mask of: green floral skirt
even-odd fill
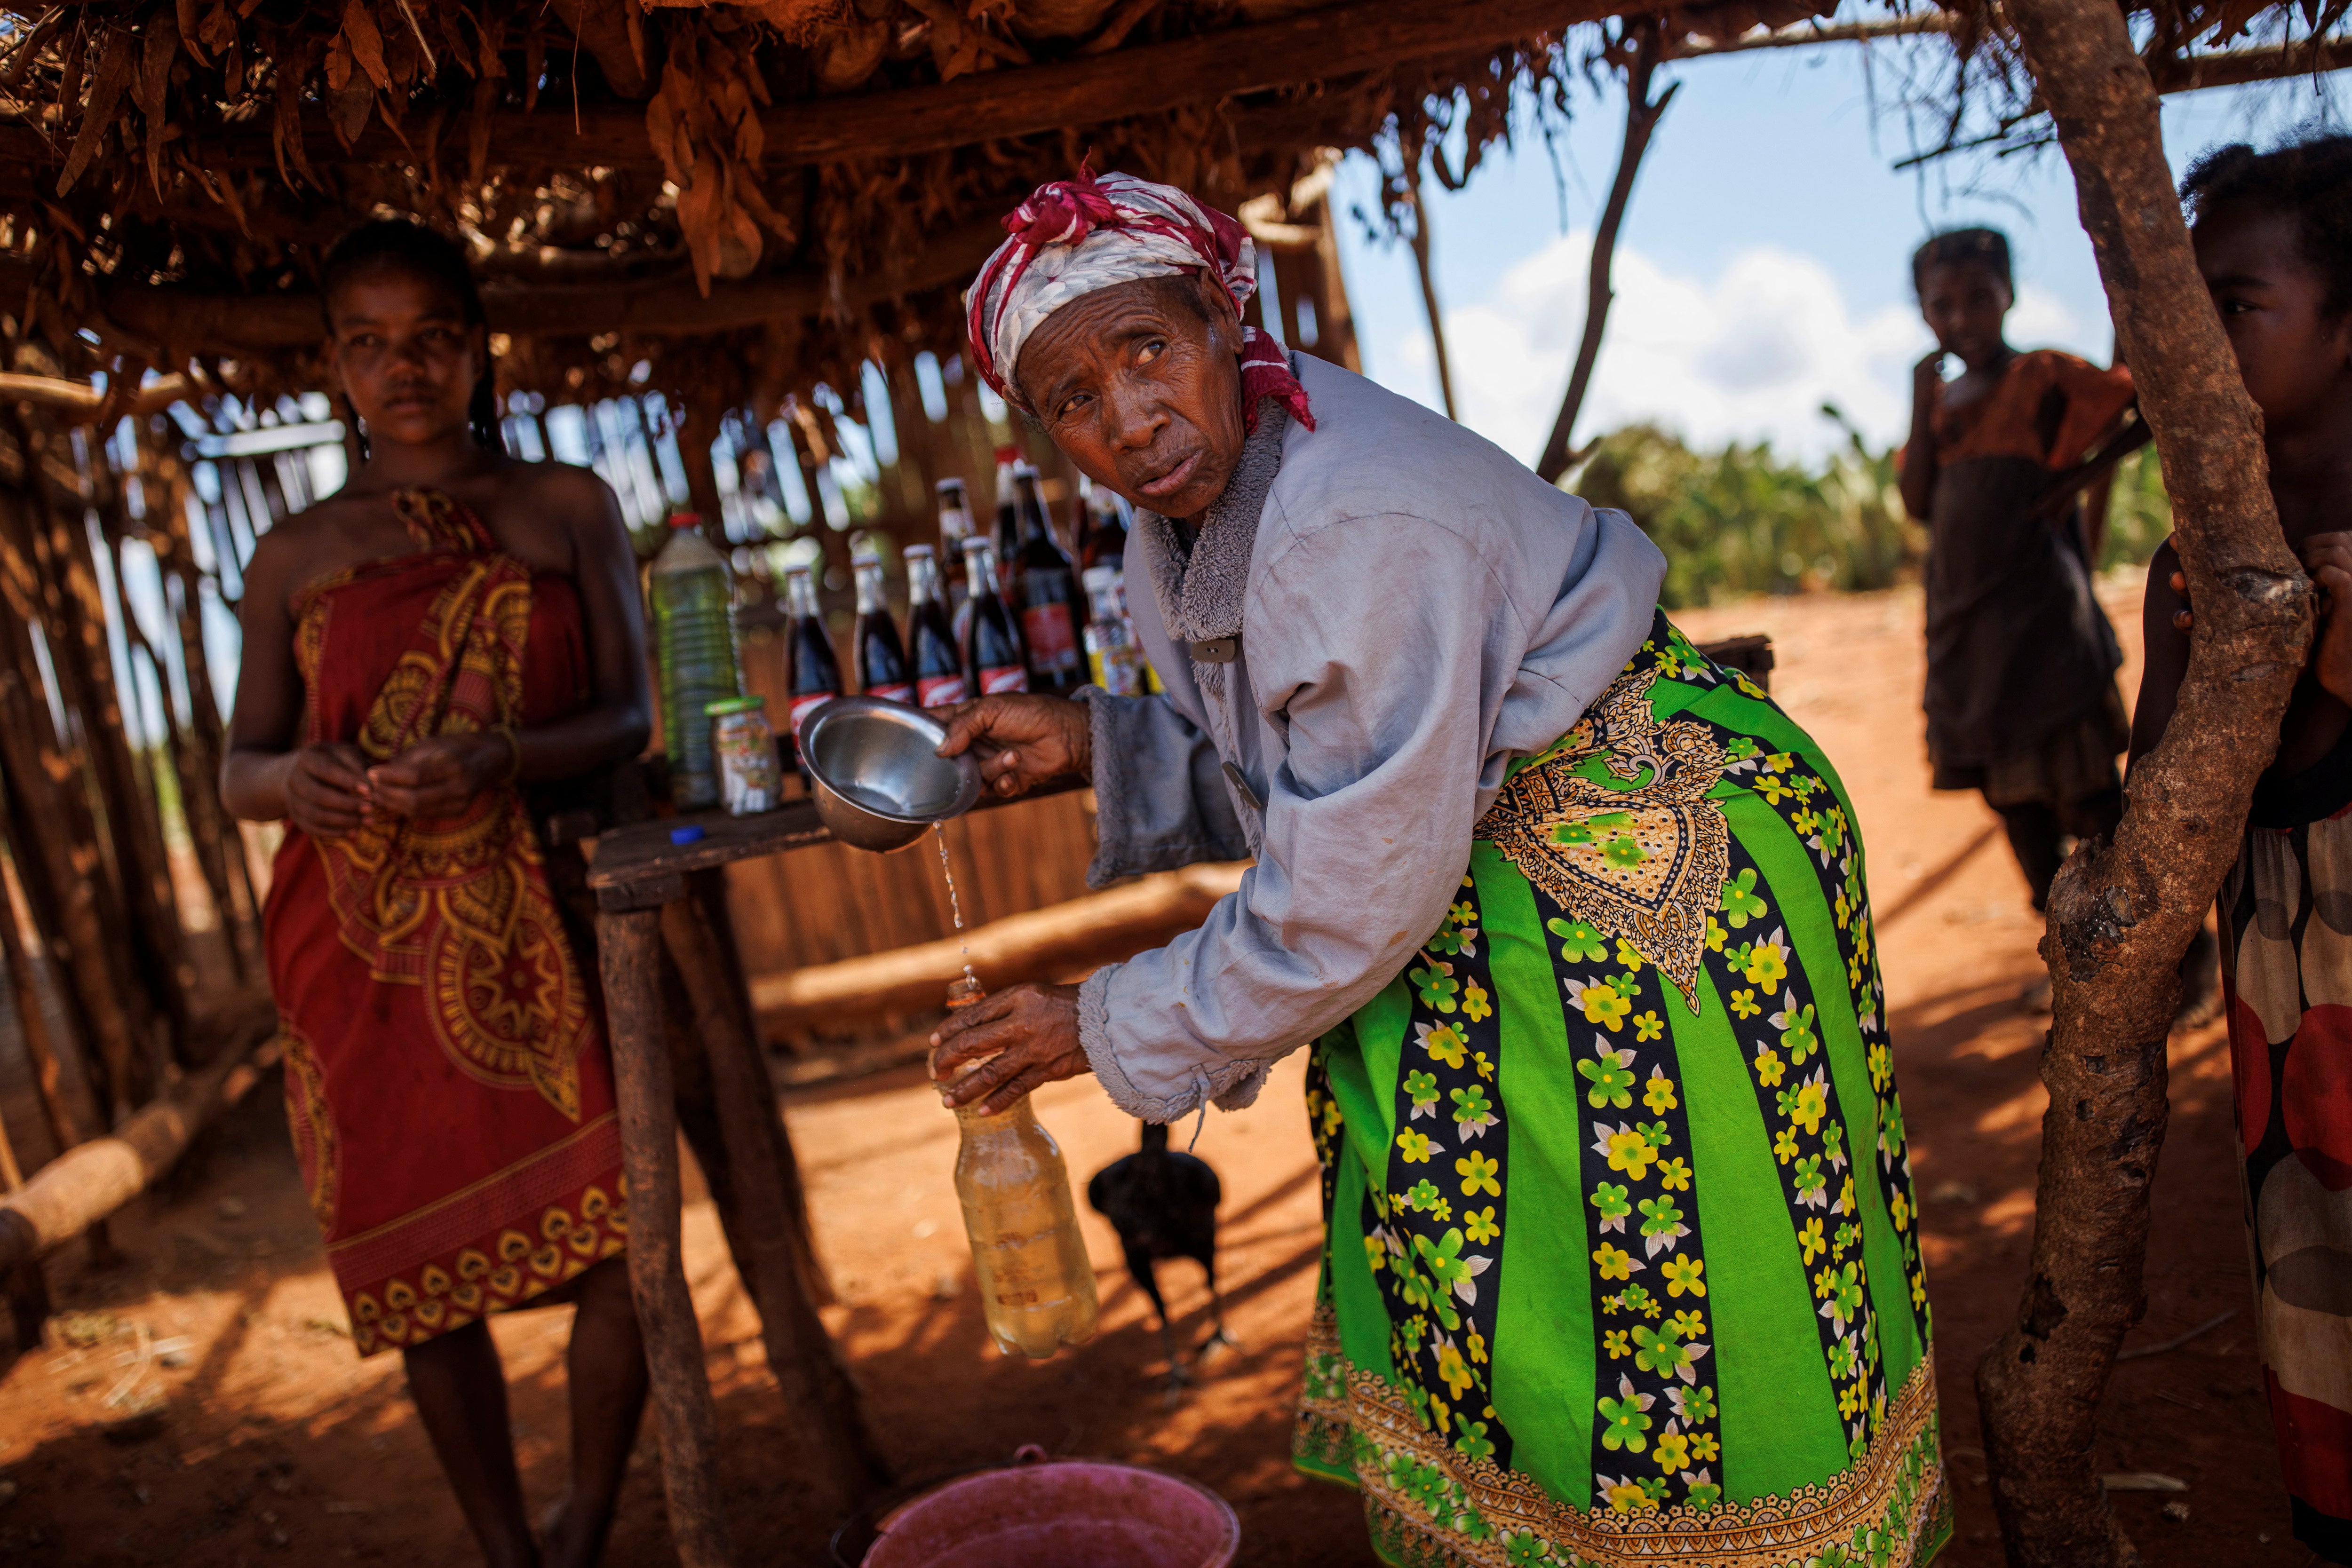
[[[1307,1103],[1321,1162],[1328,1241],[1294,1451],[1300,1469],[1360,1487],[1380,1554],[1402,1564],[1705,1564],[1706,1568],[1924,1564],[1949,1536],[1925,1278],[1853,810],[1820,748],[1751,682],[1702,657],[1663,617],[1622,675],[1550,751],[1517,764],[1478,830],[1458,904],[1402,975],[1314,1050]]]

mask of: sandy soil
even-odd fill
[[[276,1107],[262,1094],[204,1142],[166,1190],[139,1203],[113,1228],[126,1262],[94,1272],[75,1249],[50,1266],[63,1316],[51,1339],[0,1377],[0,1561],[29,1568],[165,1563],[196,1568],[289,1560],[466,1563],[471,1550],[406,1401],[396,1358],[354,1359]],[[842,1303],[827,1313],[854,1359],[892,1458],[911,1478],[1001,1458],[1023,1443],[1160,1464],[1215,1486],[1243,1516],[1245,1564],[1369,1563],[1353,1494],[1298,1479],[1287,1466],[1288,1414],[1316,1264],[1318,1202],[1294,1058],[1250,1112],[1210,1119],[1198,1148],[1224,1176],[1222,1274],[1237,1350],[1170,1409],[1146,1301],[1126,1277],[1108,1226],[1087,1217],[1105,1304],[1103,1334],[1085,1349],[1038,1365],[1000,1359],[984,1339],[949,1179],[954,1128],[911,1071],[791,1095],[788,1114]],[[1972,1568],[2000,1562],[1969,1384],[1976,1360],[2014,1311],[2028,1251],[2042,1093],[2034,1071],[2042,1022],[2016,1010],[2040,930],[1991,817],[1974,798],[1931,794],[1919,738],[1919,598],[1901,590],[1871,596],[1749,601],[1682,615],[1696,636],[1768,631],[1779,644],[1776,692],[1844,770],[1866,834],[1927,1242],[1958,1539],[1940,1562]],[[2311,1554],[2292,1543],[2252,1353],[2224,1045],[2213,1028],[2175,1039],[2174,1115],[2158,1191],[2147,1318],[2131,1343],[2152,1344],[2231,1311],[2234,1315],[2179,1348],[2123,1364],[2103,1414],[2098,1468],[2177,1476],[2186,1493],[2118,1493],[2115,1503],[2151,1564],[2305,1564]],[[813,1490],[707,1202],[691,1203],[685,1228],[724,1437],[725,1486],[746,1563],[822,1563],[840,1511]],[[566,1447],[562,1365],[568,1308],[501,1319],[525,1479],[535,1501],[561,1490]],[[1134,1128],[1083,1082],[1048,1089],[1039,1105],[1081,1176],[1133,1145]],[[611,1561],[668,1563],[656,1444],[641,1442]],[[1208,1327],[1196,1269],[1164,1271],[1191,1340]],[[2136,587],[2118,581],[2106,593],[2127,645],[2136,645]],[[2167,1500],[2189,1505],[2185,1521],[2159,1517]]]

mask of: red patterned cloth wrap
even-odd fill
[[[1032,413],[1013,381],[1022,348],[1046,316],[1081,296],[1129,281],[1200,271],[1219,282],[1238,318],[1257,287],[1255,246],[1238,221],[1175,188],[1117,172],[1096,176],[1084,165],[1074,179],[1045,183],[1002,222],[1010,236],[991,256],[966,295],[968,343],[983,380],[1011,404]],[[1316,428],[1306,392],[1292,372],[1284,349],[1254,327],[1244,327],[1241,359],[1245,428],[1255,430],[1258,400],[1274,396],[1306,429]]]
[[[268,961],[285,1039],[288,1110],[299,1161],[361,1355],[419,1343],[543,1293],[625,1248],[625,1219],[614,1090],[598,1002],[562,925],[521,794],[511,785],[485,792],[451,821],[382,820],[333,840],[287,831],[264,915]],[[352,567],[302,591],[294,603],[297,660],[308,692],[307,744],[348,743],[380,763],[430,736],[548,724],[587,703],[590,681],[580,601],[571,582],[502,553],[480,521],[444,495],[413,490],[395,498],[419,551]]]

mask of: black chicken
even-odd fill
[[[1143,1124],[1141,1150],[1116,1160],[1095,1176],[1087,1187],[1089,1204],[1111,1221],[1122,1242],[1128,1267],[1160,1314],[1161,1340],[1170,1364],[1170,1398],[1190,1375],[1177,1352],[1167,1307],[1155,1275],[1155,1262],[1162,1259],[1191,1258],[1203,1265],[1216,1327],[1201,1349],[1203,1355],[1213,1347],[1233,1343],[1225,1331],[1215,1274],[1216,1211],[1222,1196],[1219,1177],[1206,1163],[1192,1155],[1169,1150],[1169,1129],[1163,1124]]]

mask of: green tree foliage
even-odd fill
[[[2144,447],[2123,459],[2116,466],[2099,563],[2102,570],[2145,564],[2172,530],[2169,501],[2163,485],[2158,460],[2153,447]]]
[[[1654,425],[1637,423],[1605,436],[1567,486],[1594,506],[1623,509],[1656,541],[1670,564],[1661,600],[1670,609],[1750,594],[1885,588],[1916,572],[1928,542],[1926,528],[1908,521],[1900,500],[1893,451],[1873,453],[1850,424],[1846,446],[1814,468],[1780,459],[1766,444],[1699,453]],[[2171,530],[2169,507],[2153,450],[2142,449],[2117,467],[2099,564],[2103,570],[2144,563]],[[1832,407],[1823,413],[1845,424]]]
[[[1891,586],[1925,549],[1925,532],[1904,518],[1892,453],[1873,454],[1849,424],[1847,444],[1816,470],[1780,459],[1763,444],[1701,454],[1652,425],[1640,423],[1606,436],[1568,486],[1593,505],[1626,510],[1657,544],[1670,562],[1661,601],[1669,608],[1706,603],[1716,598],[1818,589],[1864,590]]]

